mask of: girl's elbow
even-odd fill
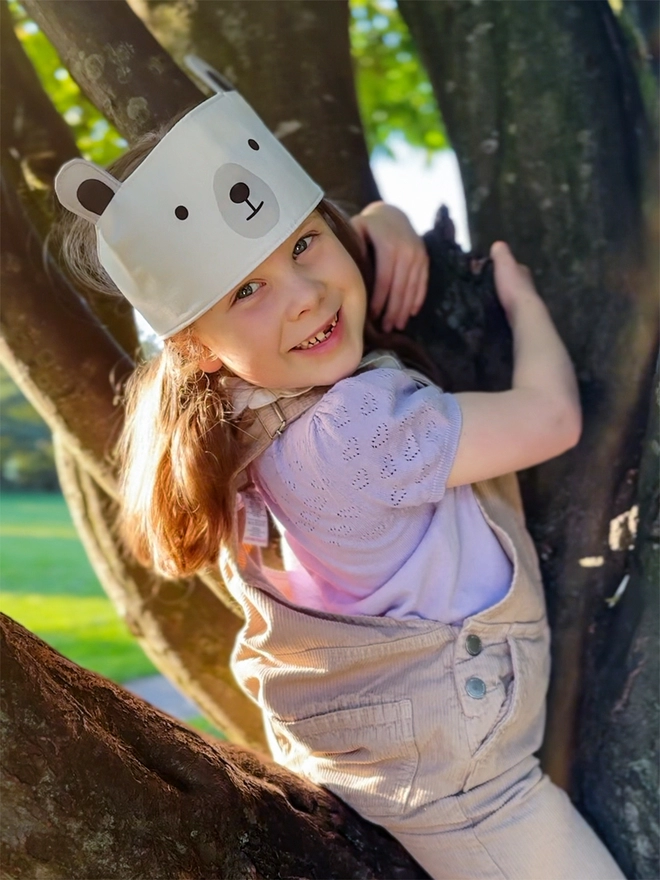
[[[579,401],[574,408],[573,425],[573,430],[571,448],[577,445],[582,435],[583,423],[582,412]]]
[[[554,423],[558,445],[561,447],[557,454],[567,451],[577,445],[580,439],[582,431],[582,413],[579,401],[565,401],[559,404],[558,409],[555,415]]]

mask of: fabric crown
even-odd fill
[[[323,192],[268,129],[237,91],[226,91],[219,85],[218,74],[203,77],[218,93],[200,104],[175,125],[124,183],[101,168],[83,159],[74,159],[59,170],[54,187],[63,206],[96,224],[98,259],[117,287],[163,339],[186,327],[229,293],[294,232],[321,200]]]

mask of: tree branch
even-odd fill
[[[290,878],[421,878],[427,876],[384,830],[369,824],[329,793],[240,747],[208,741],[104,679],[69,662],[10,619],[0,614],[0,654],[2,665],[1,761],[2,765],[2,864],[7,876],[60,880],[78,878],[190,878],[194,880],[241,880],[273,877]]]
[[[168,121],[177,113],[200,102],[204,96],[161,47],[126,3],[115,0],[59,0],[55,3],[38,0],[27,0],[23,5],[54,45],[67,68],[86,95],[130,142],[161,124]]]

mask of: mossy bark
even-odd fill
[[[657,342],[657,98],[648,101],[648,78],[640,90],[640,61],[608,3],[543,0],[534,3],[407,0],[399,5],[423,56],[462,171],[473,243],[482,252],[497,238],[509,240],[517,256],[530,267],[576,365],[584,413],[584,433],[577,449],[522,476],[528,522],[540,553],[553,631],[553,670],[543,764],[558,783],[571,790],[632,876],[644,877],[658,854],[658,829],[652,820],[637,844],[632,822],[616,825],[604,815],[635,813],[657,816],[658,807],[649,730],[658,730],[658,643],[644,636],[656,628],[655,606],[643,584],[653,571],[650,555],[644,559],[648,575],[633,578],[621,601],[612,609],[604,602],[636,564],[627,544],[613,546],[609,539],[611,521],[635,504]],[[627,671],[645,665],[636,687],[646,689],[646,724],[626,726],[625,675],[612,676],[607,657],[614,653]],[[594,730],[614,732],[613,720],[628,731],[627,752],[638,773],[612,767],[604,774],[597,756],[604,743]],[[612,699],[621,708],[612,716]]]

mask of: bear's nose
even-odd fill
[[[235,163],[225,163],[216,169],[213,179],[213,191],[220,214],[230,229],[247,239],[260,239],[274,228],[280,218],[280,210],[277,198],[270,186],[260,177],[246,168]]]
[[[230,190],[229,195],[232,202],[236,204],[240,204],[248,200],[250,193],[249,187],[243,182],[240,182],[233,185]]]

